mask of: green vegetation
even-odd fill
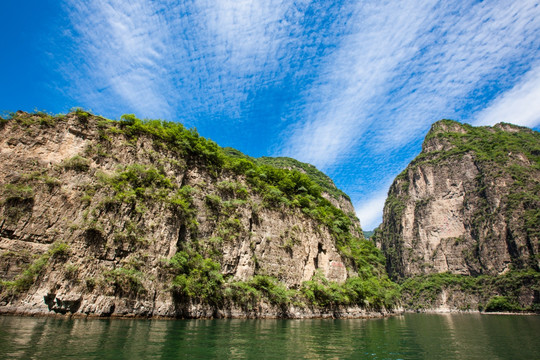
[[[37,111],[34,113],[27,113],[23,112],[11,113],[9,115],[8,121],[13,120],[16,124],[21,126],[25,128],[29,128],[35,125],[39,125],[42,127],[51,127],[55,125],[58,120],[62,119],[62,115],[55,116],[42,111]]]
[[[246,282],[242,283],[237,282],[235,286],[232,287],[233,290],[233,297],[238,297],[238,292],[244,296],[245,296],[244,289],[248,290],[248,294],[252,294],[254,293],[265,299],[271,304],[283,307],[287,306],[291,303],[293,298],[297,295],[296,291],[287,289],[283,284],[276,279],[270,276],[260,275],[255,275],[252,279]],[[242,291],[234,291],[236,289],[243,289]]]
[[[206,165],[211,170],[219,170],[223,165],[225,161],[225,155],[219,146],[214,142],[199,136],[196,129],[187,129],[182,125],[178,123],[158,120],[141,120],[137,118],[132,114],[122,115],[117,132],[122,133],[133,140],[142,135],[148,135],[154,138],[154,144],[159,145],[167,149],[188,157],[193,161],[200,165]]]
[[[71,263],[69,263],[64,265],[64,270],[66,279],[73,280],[75,280],[79,271],[79,266]]]
[[[80,108],[75,108],[74,111],[77,117],[77,118],[81,123],[86,124],[91,115],[91,114],[87,112]],[[73,109],[72,110],[73,112]]]
[[[443,120],[434,124],[434,127],[426,137],[425,141],[435,138],[444,139],[448,140],[455,147],[440,154],[444,158],[472,151],[479,160],[492,161],[501,165],[507,165],[509,154],[522,154],[526,157],[531,160],[533,168],[540,169],[540,133],[534,131],[526,128],[504,123],[494,127],[475,127],[468,124],[461,124],[457,122],[449,120]],[[454,128],[458,128],[463,131],[451,131],[439,130],[442,124]],[[502,128],[509,128],[516,131],[506,131]]]
[[[467,154],[472,154],[476,162],[480,164],[485,164],[482,169],[483,173],[479,179],[479,185],[486,186],[483,182],[483,178],[490,174],[497,177],[507,174],[514,181],[512,194],[510,198],[510,208],[514,208],[517,202],[527,201],[540,204],[540,198],[538,191],[540,185],[537,179],[531,177],[531,172],[540,170],[540,133],[523,127],[502,123],[492,127],[475,127],[449,120],[443,120],[434,124],[432,129],[426,137],[425,142],[435,138],[446,141],[451,145],[450,149],[420,154],[409,166],[414,167],[424,163],[436,164],[451,158],[455,158]],[[532,183],[533,188],[529,188]]]
[[[365,277],[354,277],[348,278],[346,282],[342,284],[326,280],[322,274],[318,273],[311,280],[303,283],[301,290],[302,293],[309,302],[317,306],[324,307],[329,307],[341,305],[354,305],[358,304],[369,309],[376,309],[391,308],[395,305],[399,294],[398,287],[385,276],[378,278],[373,276]]]
[[[217,175],[229,172],[244,176],[252,191],[261,195],[264,205],[270,208],[298,208],[305,214],[327,226],[336,240],[339,250],[350,259],[354,267],[368,265],[378,267],[378,261],[374,264],[359,258],[366,250],[368,246],[364,241],[352,235],[353,222],[349,216],[335,207],[320,194],[323,189],[336,189],[314,167],[284,159],[275,160],[282,164],[293,163],[294,167],[315,175],[316,181],[307,174],[296,170],[277,168],[266,163],[271,159],[253,160],[237,151],[224,150],[212,141],[199,136],[195,129],[187,129],[178,123],[156,120],[141,120],[130,114],[123,115],[121,121],[102,123],[103,127],[115,127],[115,132],[123,134],[132,141],[143,135],[153,137],[154,144],[185,157],[187,161],[207,168],[211,174]],[[120,200],[140,198],[151,194],[159,198],[165,194],[159,190],[170,188],[158,170],[134,167],[107,181],[116,191],[115,197]],[[244,199],[250,191],[241,184],[225,181],[218,184],[218,188],[223,195]],[[220,203],[215,197],[206,199],[207,205],[217,207]],[[157,192],[147,187],[144,178],[154,179],[151,182]],[[180,208],[187,211],[185,202],[180,201]],[[131,182],[135,179],[143,179],[141,184]],[[375,254],[371,259],[379,257]]]
[[[9,121],[8,119],[4,119],[4,118],[0,116],[0,130],[4,128],[8,123]]]
[[[9,224],[15,224],[23,217],[32,213],[34,202],[34,189],[32,186],[25,184],[17,183],[15,184],[6,184],[1,191],[0,206],[4,207],[3,215]]]
[[[192,195],[196,190],[189,186],[178,187],[171,179],[166,176],[163,169],[159,169],[151,165],[133,164],[120,167],[112,174],[98,173],[99,188],[105,188],[112,192],[111,196],[101,201],[96,207],[110,212],[118,208],[119,204],[129,204],[135,213],[142,214],[147,211],[147,207],[156,202],[164,204],[171,208],[191,230],[195,232],[198,225],[196,221]],[[126,241],[144,243],[144,232],[133,223],[129,223],[122,232],[115,231],[115,240],[119,242]],[[85,203],[90,204],[97,188],[92,186],[87,189],[82,199]],[[96,212],[95,208],[89,212],[93,217]],[[96,219],[88,221],[96,224]]]
[[[213,142],[200,136],[195,129],[187,129],[181,124],[158,120],[141,120],[129,114],[121,117],[120,122],[100,119],[96,123],[100,139],[98,143],[88,147],[83,157],[79,155],[65,161],[55,171],[65,176],[65,171],[88,172],[78,177],[95,177],[80,187],[85,208],[83,214],[84,224],[77,224],[89,246],[96,251],[106,247],[128,244],[122,251],[135,248],[134,244],[144,243],[148,232],[143,226],[145,212],[155,204],[173,210],[180,220],[178,245],[182,249],[163,265],[171,279],[170,290],[179,298],[216,305],[243,300],[252,307],[262,300],[283,308],[291,304],[328,307],[357,304],[372,308],[389,307],[395,300],[395,287],[384,274],[384,259],[373,243],[363,239],[360,228],[355,228],[355,217],[340,210],[323,197],[324,192],[337,199],[347,196],[335,187],[329,178],[310,165],[286,158],[269,158],[253,159],[231,149],[223,149]],[[344,265],[348,271],[358,272],[359,276],[342,284],[332,283],[318,276],[298,289],[287,289],[282,282],[259,269],[250,280],[236,283],[231,277],[223,276],[220,261],[219,245],[227,241],[233,241],[240,236],[252,236],[246,225],[246,208],[251,211],[249,223],[259,221],[257,215],[268,209],[290,215],[304,214],[332,235],[339,251],[347,258]],[[91,290],[99,285],[119,296],[135,296],[145,292],[143,275],[139,268],[122,263],[120,267],[103,272],[101,280],[86,279],[87,288]],[[131,150],[138,149],[152,160],[142,164],[121,165],[111,173],[94,172],[94,165],[119,159],[109,154],[119,141]],[[207,183],[184,187],[168,176],[172,169],[186,171],[195,168],[210,175],[205,178],[212,193],[201,196],[200,191]],[[205,203],[207,220],[216,221],[212,233],[197,234],[196,204]],[[87,128],[95,125],[88,120],[98,120],[93,115],[81,109],[76,109],[75,114],[79,126]],[[119,211],[131,217],[121,229],[106,223],[107,218]],[[291,251],[296,245],[295,238],[289,234],[282,239],[279,245]],[[69,263],[65,269],[68,278],[75,278],[79,269]],[[12,193],[26,196],[26,189]],[[106,241],[108,236],[113,236],[113,243]],[[186,227],[191,237],[186,239]],[[44,179],[54,185],[57,181]]]
[[[217,189],[223,194],[228,197],[231,198],[243,199],[247,199],[248,195],[248,190],[241,184],[237,182],[225,181],[221,181],[216,184]]]
[[[310,164],[301,162],[295,159],[287,157],[262,157],[255,160],[261,164],[270,165],[278,168],[296,170],[306,174],[325,192],[329,194],[336,199],[340,199],[341,196],[349,201],[351,200],[348,195],[336,187],[333,182],[327,175],[320,171],[314,166]]]
[[[5,287],[9,294],[15,294],[20,293],[29,289],[33,285],[37,278],[41,273],[43,269],[47,264],[50,257],[47,253],[38,258],[23,271],[14,281],[3,281],[1,285],[3,291]]]
[[[8,295],[14,295],[19,294],[25,291],[28,291],[38,278],[51,259],[65,259],[69,253],[69,244],[58,242],[53,244],[47,252],[37,258],[18,276],[12,281],[6,281],[0,280],[0,288],[2,292]]]
[[[441,120],[433,125],[431,131],[427,134],[424,143],[428,143],[435,138],[450,145],[444,150],[423,152],[414,159],[408,167],[413,168],[419,165],[427,163],[432,164],[437,164],[452,158],[458,158],[466,154],[472,154],[477,162],[490,164],[494,173],[508,173],[518,182],[523,183],[523,178],[529,174],[527,169],[540,170],[540,133],[524,127],[502,123],[492,127],[476,127],[450,120]],[[516,158],[526,159],[527,165],[521,165],[522,161],[511,161]],[[405,171],[397,177],[404,175]]]
[[[217,232],[220,239],[227,241],[232,241],[237,238],[240,233],[242,232],[243,228],[239,218],[232,214],[231,216],[221,221],[218,225]]]
[[[227,302],[233,302],[246,309],[251,310],[262,300],[279,307],[286,308],[292,304],[299,306],[313,306],[323,308],[329,308],[346,305],[357,305],[371,309],[393,308],[398,297],[398,287],[386,277],[380,277],[370,276],[365,278],[357,277],[350,278],[343,284],[328,281],[319,273],[314,276],[312,280],[304,282],[300,290],[287,289],[280,281],[273,277],[264,275],[256,275],[248,281],[232,281],[221,274],[221,267],[219,263],[209,258],[205,258],[198,252],[190,249],[178,252],[175,256],[165,263],[166,268],[174,275],[171,284],[171,290],[183,301],[190,300],[220,306]]]
[[[444,273],[418,276],[405,280],[401,286],[402,296],[405,300],[406,307],[416,309],[431,308],[444,289],[454,290],[480,298],[483,302],[478,306],[486,311],[538,311],[540,303],[534,304],[528,308],[522,308],[518,306],[519,302],[520,291],[525,288],[538,292],[540,288],[540,272],[530,269],[529,270],[511,271],[503,275],[497,276],[482,275],[477,277]]]
[[[133,203],[139,200],[164,200],[168,198],[170,192],[174,187],[171,181],[160,171],[153,166],[134,164],[119,169],[118,171],[110,176],[101,173],[99,176],[102,183],[111,187],[115,191],[114,200],[121,202]]]
[[[449,120],[442,120],[433,125],[424,142],[424,148],[428,147],[433,150],[420,153],[402,173],[397,176],[391,188],[385,204],[385,222],[376,238],[381,244],[387,259],[387,271],[393,279],[402,275],[401,220],[408,199],[409,177],[417,173],[416,168],[422,166],[435,167],[446,166],[451,172],[459,167],[462,157],[466,155],[471,157],[478,174],[468,188],[464,203],[474,208],[474,213],[466,219],[465,228],[469,228],[474,237],[487,231],[503,218],[509,222],[508,237],[525,237],[528,244],[526,249],[512,251],[512,264],[516,269],[539,268],[535,256],[534,244],[540,235],[540,183],[538,175],[540,170],[540,133],[526,128],[504,123],[491,127],[476,127]],[[420,211],[429,199],[415,204],[415,211]],[[467,261],[479,261],[469,252]]]
[[[261,300],[262,296],[260,291],[254,287],[249,284],[249,282],[235,282],[228,284],[224,291],[225,296],[230,299],[234,303],[239,305],[243,309],[249,311],[253,310]]]
[[[5,184],[3,191],[3,200],[5,203],[16,202],[22,202],[34,198],[34,190],[31,186],[27,185],[19,184]]]
[[[144,236],[144,232],[132,221],[128,220],[125,224],[123,231],[118,231],[118,230],[114,232],[114,242],[119,244],[124,243],[132,243],[130,244],[137,243],[146,244],[146,240]]]
[[[89,170],[90,166],[90,161],[87,159],[78,155],[64,161],[62,165],[66,170],[72,170],[80,172],[85,172]]]
[[[485,312],[513,312],[523,310],[519,305],[514,302],[512,302],[504,296],[495,296],[491,298],[484,309]]]
[[[1,198],[0,199],[0,205],[5,205],[6,207],[5,214],[11,218],[16,218],[24,212],[31,210],[37,186],[44,184],[51,190],[61,185],[60,182],[57,178],[47,175],[45,171],[36,171],[31,173],[23,174],[16,178],[15,182],[3,185],[0,189]]]
[[[371,238],[374,234],[374,231],[363,231],[364,237],[367,239]]]
[[[220,264],[208,258],[204,258],[197,252],[189,249],[177,253],[168,261],[167,266],[174,275],[171,286],[172,291],[177,295],[183,298],[190,298],[199,301],[216,305],[222,302],[223,298],[222,287],[224,280],[223,276],[220,272]]]
[[[68,244],[64,242],[55,242],[47,253],[52,257],[50,258],[61,258],[65,259],[70,253],[70,248]]]
[[[392,213],[395,218],[399,218],[401,217],[406,206],[405,203],[407,196],[405,195],[397,195],[392,192],[390,192],[385,202],[385,207]]]
[[[146,291],[142,283],[143,274],[138,270],[130,268],[119,267],[115,269],[106,271],[103,274],[103,284],[104,286],[113,288],[113,295],[120,296],[136,296]]]

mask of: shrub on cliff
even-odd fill
[[[516,304],[510,301],[507,297],[503,296],[495,296],[490,299],[484,309],[485,312],[507,312],[518,311],[522,309]]]

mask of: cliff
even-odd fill
[[[395,180],[391,186],[384,208],[383,221],[375,236],[376,241],[386,256],[386,269],[391,277],[399,281],[416,277],[417,284],[410,280],[405,285],[404,298],[411,305],[417,305],[420,298],[426,299],[427,293],[413,295],[416,291],[425,286],[439,289],[429,294],[430,300],[424,303],[426,307],[435,306],[467,307],[485,304],[491,295],[510,296],[524,308],[538,302],[540,253],[540,134],[532,130],[508,124],[498,124],[493,127],[474,127],[445,119],[434,124],[426,137],[420,154]],[[446,301],[452,296],[461,297],[467,281],[474,281],[470,287],[473,300]],[[516,278],[522,279],[511,292],[504,284]],[[450,287],[461,291],[461,295],[451,291],[443,296],[443,289]],[[510,272],[531,275],[514,277]],[[431,275],[447,273],[449,277]],[[504,283],[496,286],[497,280]],[[484,282],[478,280],[483,275]]]
[[[64,116],[18,112],[8,120],[0,119],[0,312],[29,313],[63,313],[98,316],[197,317],[311,317],[326,316],[357,317],[392,309],[397,291],[385,274],[382,256],[371,242],[364,240],[358,219],[350,211],[353,205],[334,188],[322,186],[307,173],[294,168],[282,169],[236,152],[236,156],[179,124],[159,121],[142,121],[131,115],[124,116],[121,121],[111,121],[80,110]]]

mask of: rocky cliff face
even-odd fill
[[[359,221],[326,201],[320,187],[305,174],[228,156],[216,144],[177,124],[137,120],[134,116],[127,116],[120,122],[114,122],[80,111],[59,117],[21,112],[0,123],[0,261],[1,311],[46,313],[50,312],[112,316],[210,317],[215,316],[319,316],[328,315],[357,316],[388,307],[391,301],[354,287],[356,282],[372,279],[392,288],[381,269],[381,260],[375,248],[362,237]],[[331,300],[332,291],[346,288],[349,292],[339,301]]]
[[[424,142],[421,154],[399,175],[391,186],[384,210],[383,222],[376,236],[378,244],[387,257],[387,269],[391,277],[397,279],[420,275],[446,272],[465,275],[497,275],[505,273],[512,269],[539,269],[540,260],[540,134],[532,130],[507,124],[499,124],[492,127],[474,127],[443,119],[433,125]]]

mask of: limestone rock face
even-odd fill
[[[396,279],[418,275],[445,272],[467,275],[498,275],[512,269],[532,268],[538,270],[540,243],[540,134],[532,130],[507,124],[499,124],[493,127],[474,127],[443,119],[433,125],[424,142],[422,152],[395,180],[390,189],[384,209],[383,221],[375,237],[378,245],[386,255],[389,275]]]
[[[170,289],[172,276],[166,264],[178,251],[196,247],[199,253],[220,259],[221,274],[232,281],[246,281],[257,275],[271,276],[289,288],[297,289],[317,272],[329,280],[342,283],[355,272],[350,260],[338,251],[335,239],[329,229],[299,208],[277,204],[268,205],[270,201],[255,191],[245,176],[229,171],[218,174],[208,164],[213,158],[205,162],[196,156],[179,154],[148,135],[119,133],[109,122],[87,114],[70,114],[59,120],[37,114],[18,113],[15,120],[0,123],[0,182],[2,194],[0,205],[0,279],[13,282],[22,270],[42,257],[50,260],[37,272],[19,296],[6,297],[0,305],[31,312],[50,311],[98,315],[123,314],[145,316],[197,316],[197,304],[187,304],[185,309],[179,309]],[[68,249],[58,255],[50,250],[52,243],[67,244]],[[352,217],[351,231],[360,236],[360,223]],[[353,206],[342,199],[340,203],[350,210]]]

